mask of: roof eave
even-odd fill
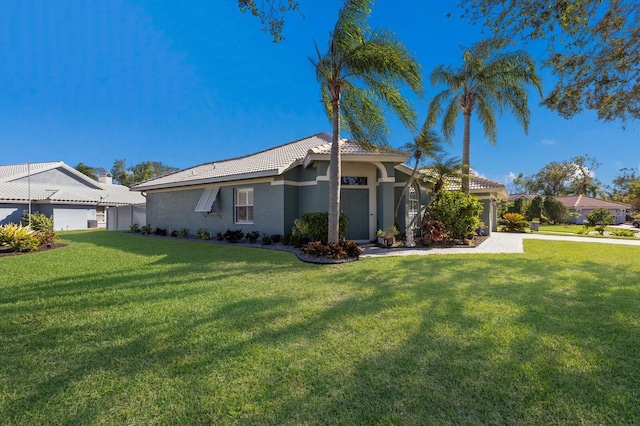
[[[240,174],[203,179],[185,181],[164,183],[164,184],[149,185],[139,184],[135,185],[130,188],[133,191],[143,192],[149,190],[184,187],[225,182],[231,182],[240,180],[253,179],[257,178],[277,176],[281,174],[280,170],[276,169],[272,170]]]

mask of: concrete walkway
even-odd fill
[[[615,239],[607,238],[594,238],[563,235],[546,235],[527,233],[493,233],[490,237],[477,247],[443,248],[416,247],[412,248],[405,247],[389,249],[380,247],[373,245],[363,247],[364,251],[362,257],[391,256],[425,255],[442,254],[475,254],[524,253],[523,242],[524,238],[534,239],[588,243],[615,244],[635,246],[640,246],[640,239],[636,240]]]

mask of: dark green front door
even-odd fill
[[[342,189],[340,202],[342,213],[346,214],[349,220],[348,227],[345,238],[351,240],[369,240],[369,190],[366,188],[360,188],[358,189],[351,188],[347,189]]]

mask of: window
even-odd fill
[[[411,185],[409,188],[407,200],[407,227],[419,212],[419,207],[418,209],[419,203],[418,194],[416,189],[414,185]],[[414,223],[414,229],[420,226],[418,223]]]
[[[208,188],[204,190],[202,195],[195,209],[195,212],[210,213],[214,212],[215,213],[219,213],[219,198],[218,200],[219,187],[214,187],[212,188]]]
[[[341,180],[341,184],[343,185],[352,186],[352,185],[359,186],[366,186],[367,184],[367,177],[347,176],[342,176]]]
[[[242,188],[235,190],[235,223],[243,223],[252,224],[254,219],[254,205],[253,188]]]

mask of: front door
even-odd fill
[[[345,238],[351,240],[369,240],[369,192],[368,188],[350,188],[341,190],[341,198],[340,200],[342,213],[346,214],[349,220],[347,230],[345,234]]]

